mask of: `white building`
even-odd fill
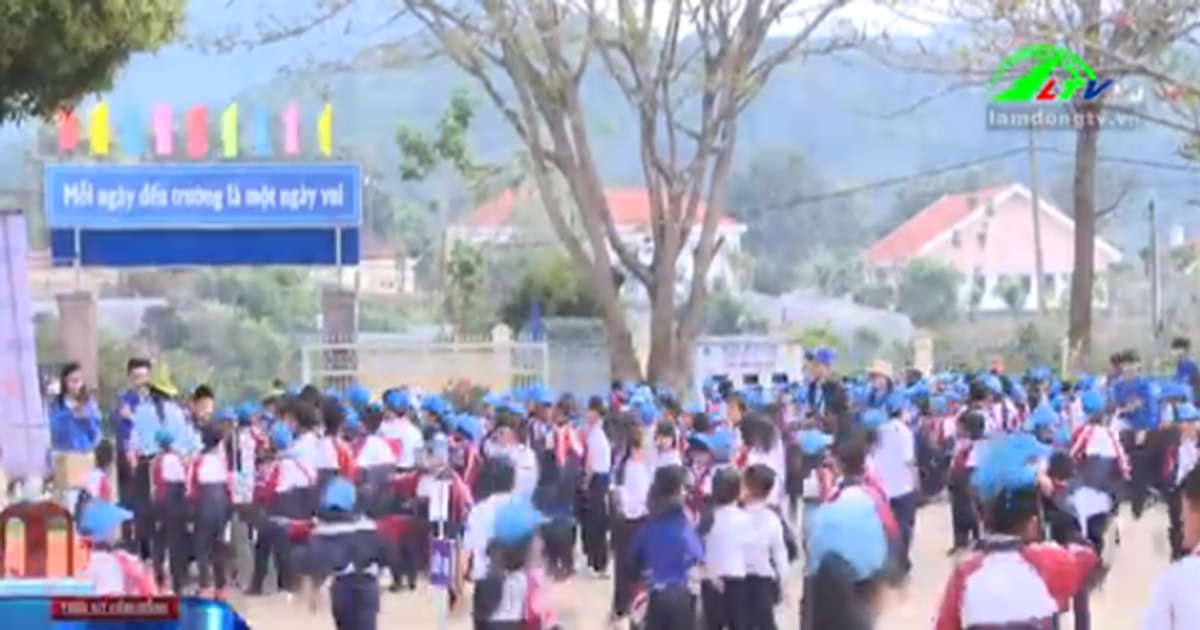
[[[535,193],[506,191],[497,198],[484,204],[449,228],[447,232],[448,247],[458,240],[477,246],[553,244],[557,242]],[[605,193],[610,211],[622,243],[646,263],[652,259],[654,246],[650,230],[651,210],[648,193],[640,189],[607,189]],[[741,252],[741,239],[747,227],[726,215],[717,226],[717,239],[723,242],[709,271],[708,280],[736,290],[740,284],[735,262]],[[682,293],[691,281],[693,251],[698,242],[705,209],[702,203],[696,214],[696,224],[689,234],[689,239],[677,262],[678,276],[677,287]],[[633,281],[625,284],[626,291],[640,290]],[[573,215],[569,220],[578,221]]]

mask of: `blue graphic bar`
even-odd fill
[[[108,165],[66,164],[50,165],[45,168],[45,219],[50,229],[93,230],[167,229],[276,229],[356,227],[361,221],[361,172],[356,164],[235,164],[155,165]]]

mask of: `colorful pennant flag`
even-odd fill
[[[206,157],[208,153],[208,132],[207,111],[205,105],[199,105],[188,111],[186,119],[187,153],[188,157],[197,159]]]
[[[299,116],[298,108],[295,104],[291,104],[284,111],[282,115],[283,128],[284,152],[287,155],[297,155],[300,151],[300,139]]]
[[[58,139],[60,150],[66,152],[70,152],[74,151],[78,148],[80,131],[79,126],[79,120],[75,112],[71,110],[60,110],[57,115],[58,125]]]
[[[272,151],[272,146],[270,130],[270,117],[266,109],[260,107],[256,109],[252,120],[253,144],[255,154],[259,157],[269,157]]]
[[[123,111],[118,130],[121,154],[125,157],[141,157],[144,151],[145,137],[140,112],[135,108]]]
[[[226,158],[237,158],[239,147],[238,108],[237,103],[231,103],[222,114],[221,123],[221,137],[223,156]]]
[[[154,110],[152,123],[155,146],[155,153],[159,156],[169,156],[173,155],[174,135],[174,128],[172,114],[169,105],[159,103]]]
[[[108,155],[110,150],[110,129],[108,104],[102,100],[93,107],[89,124],[89,136],[92,154],[104,156]]]
[[[333,117],[332,104],[326,104],[323,109],[318,120],[317,125],[318,146],[321,154],[328,157],[332,155],[333,149],[332,131]]]

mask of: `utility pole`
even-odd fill
[[[1158,226],[1158,220],[1155,203],[1152,199],[1148,204],[1147,211],[1147,216],[1149,224],[1148,266],[1151,277],[1151,317],[1152,333],[1155,339],[1159,339],[1163,330],[1162,303],[1161,247]]]
[[[1029,127],[1028,142],[1028,154],[1030,186],[1032,205],[1035,263],[1035,272],[1031,284],[1031,289],[1035,292],[1038,313],[1043,315],[1046,311],[1046,297],[1043,289],[1044,271],[1043,244],[1041,232],[1041,219],[1037,154],[1035,142],[1035,130],[1032,122]]]

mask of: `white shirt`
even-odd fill
[[[381,426],[381,433],[385,428],[389,429],[384,438],[398,440],[401,445],[401,450],[397,464],[398,467],[404,469],[416,467],[418,454],[424,450],[424,437],[420,429],[407,417],[403,417],[392,422],[390,427]]]
[[[743,578],[746,574],[747,555],[753,550],[754,542],[749,538],[755,527],[748,512],[735,504],[716,508],[713,513],[713,524],[711,530],[704,536],[705,560],[705,574],[711,578]],[[786,564],[786,548],[784,558]]]
[[[320,439],[316,433],[312,431],[307,431],[297,436],[290,450],[293,452],[294,456],[298,459],[307,467],[314,470],[318,468],[319,459]]]
[[[612,460],[611,444],[600,422],[596,422],[589,429],[586,436],[587,454],[587,469],[594,474],[601,474],[606,475],[611,472]]]
[[[787,574],[789,564],[782,522],[779,516],[764,503],[758,503],[743,508],[747,518],[746,537],[748,542],[745,548],[745,572],[747,576],[767,577],[780,580]]]
[[[915,490],[914,484],[915,446],[913,432],[900,419],[890,419],[877,429],[877,441],[871,455],[873,468],[879,482],[889,499],[905,496]]]
[[[93,584],[95,595],[125,595],[124,572],[117,557],[112,552],[104,551],[93,552],[83,577]]]
[[[660,468],[670,466],[677,466],[683,464],[682,456],[678,449],[672,448],[664,451],[657,451],[655,454],[655,467]]]
[[[537,485],[539,476],[539,466],[536,453],[527,444],[517,444],[508,452],[514,469],[514,493],[527,497],[532,497]]]
[[[1200,458],[1200,448],[1194,440],[1184,440],[1179,444],[1177,459],[1176,485],[1182,485],[1184,479],[1196,465]]]
[[[616,495],[618,507],[622,517],[628,520],[640,519],[648,514],[647,501],[655,470],[653,466],[644,460],[636,460],[631,458],[625,463],[622,482],[616,487]]]
[[[1161,572],[1155,583],[1147,612],[1141,628],[1145,630],[1188,630],[1200,627],[1200,598],[1196,597],[1197,585],[1200,585],[1200,558],[1194,553],[1168,566]]]
[[[765,465],[775,473],[775,482],[767,498],[769,504],[775,506],[781,505],[786,492],[785,482],[786,476],[786,458],[782,440],[777,439],[769,452],[753,448],[748,451],[746,460],[747,466],[758,464]]]
[[[356,457],[356,463],[359,467],[366,468],[378,466],[395,466],[397,460],[395,452],[385,439],[376,433],[365,437]]]
[[[467,519],[463,541],[463,549],[471,554],[471,562],[470,575],[473,580],[480,580],[487,576],[489,567],[487,550],[494,528],[497,510],[510,501],[513,495],[506,493],[498,493],[489,497],[472,508]]]

